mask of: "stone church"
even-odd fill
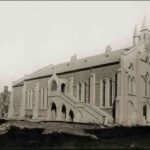
[[[119,50],[114,50],[112,51],[110,46],[106,47],[105,53],[85,58],[77,59],[76,55],[72,56],[70,61],[56,65],[49,65],[31,74],[25,76],[21,79],[14,82],[12,87],[11,102],[10,100],[8,119],[28,119],[42,121],[61,121],[85,123],[109,124],[124,125],[128,126],[135,125],[148,125],[150,122],[150,31],[146,23],[145,17],[140,32],[138,32],[136,25],[133,36],[133,46],[124,48]]]

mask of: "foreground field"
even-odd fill
[[[0,149],[28,149],[26,150],[33,149],[41,149],[60,148],[64,148],[62,149],[69,148],[78,148],[83,149],[87,148],[112,149],[150,149],[150,127],[130,127],[132,128],[122,127],[105,128],[99,125],[76,124],[57,122],[47,122],[33,123],[26,121],[8,121],[2,120],[0,127]]]

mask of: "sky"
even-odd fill
[[[0,91],[2,91],[4,85],[11,87],[13,81],[17,80],[27,74],[29,74],[41,68],[50,64],[58,64],[63,62],[70,61],[71,55],[77,54],[77,58],[87,57],[105,52],[105,48],[109,45],[115,50],[127,47],[132,45],[132,40],[135,23],[140,31],[143,19],[145,15],[150,26],[150,1],[25,1],[0,1]]]

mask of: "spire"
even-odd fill
[[[147,26],[147,20],[145,15],[144,18],[142,26],[142,30],[147,29],[148,24]]]
[[[135,25],[134,32],[133,38],[134,37],[138,36],[138,32],[137,25]]]

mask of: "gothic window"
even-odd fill
[[[149,98],[150,96],[150,80],[149,82]]]
[[[135,94],[135,78],[133,77],[131,81],[131,94]]]
[[[65,84],[63,84],[65,83],[61,84],[61,92],[64,93],[65,91]]]
[[[115,99],[117,96],[117,72],[115,75]]]
[[[42,87],[41,92],[41,109],[45,108],[44,107],[44,89]]]
[[[47,88],[44,88],[44,99],[43,97],[44,101],[44,104],[43,105],[46,110],[47,107],[47,97],[48,99],[47,92],[48,94],[47,90],[48,92]]]
[[[90,94],[91,82],[91,78],[89,76],[88,85],[88,102],[90,105]]]
[[[29,105],[30,97],[30,91],[27,91],[27,109],[29,109]]]
[[[79,101],[81,101],[81,83],[79,83]]]
[[[106,82],[107,81],[103,80],[103,95],[102,106],[105,107],[105,97],[106,99],[105,94],[106,86]]]
[[[113,87],[111,86],[113,86],[112,81],[112,79],[110,79],[109,84],[109,106],[112,106],[112,99],[113,101],[112,96],[112,91]]]
[[[84,94],[84,100],[86,104],[87,101],[87,83],[85,81],[84,85],[85,83]]]
[[[32,109],[33,103],[33,93],[31,89],[30,91],[30,98],[29,105],[29,109]]]
[[[57,84],[55,80],[52,81],[51,91],[56,91],[57,89]]]
[[[42,88],[41,91],[41,106],[40,104],[41,108],[42,109],[46,109],[47,107],[47,88]]]
[[[145,77],[145,96],[148,96],[149,84],[148,85],[149,81],[149,77],[148,72]]]
[[[28,109],[32,109],[33,107],[33,92],[34,91],[30,90],[28,91],[27,92],[27,97],[26,108]]]

